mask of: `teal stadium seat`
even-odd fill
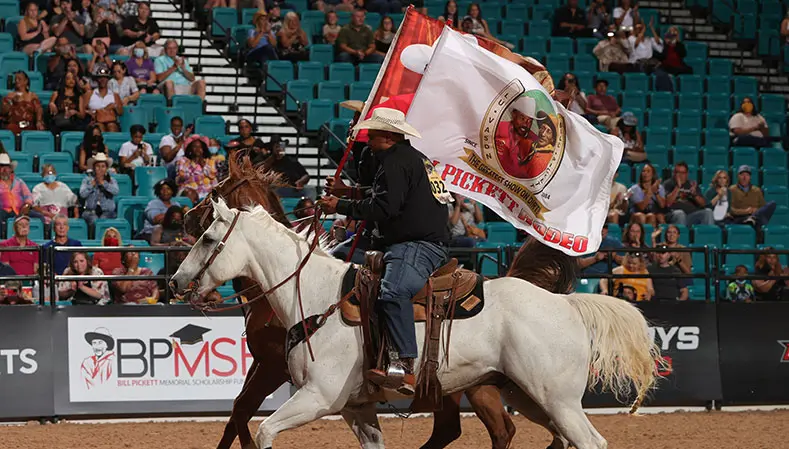
[[[768,225],[763,228],[764,236],[764,244],[773,247],[780,245],[784,246],[789,245],[789,223],[783,223],[775,225]]]
[[[154,118],[154,109],[158,107],[163,108],[167,108],[167,101],[165,96],[161,94],[141,94],[137,106],[146,110],[148,118]],[[169,129],[169,122],[167,125]]]
[[[599,72],[596,77],[596,79],[603,79],[609,82],[608,89],[608,94],[615,95],[621,91],[622,91],[622,79],[621,75],[615,72]]]
[[[682,225],[672,225],[678,228],[680,233],[678,242],[684,246],[690,246],[690,231],[686,226]],[[667,224],[661,224],[659,226],[663,233],[659,239],[659,241],[665,239],[667,228],[671,225]]]
[[[294,69],[293,64],[289,61],[279,61],[268,61],[266,64],[266,79],[265,83],[267,92],[280,92],[286,83],[294,79]]]
[[[697,58],[685,58],[684,61],[685,64],[692,69],[692,73],[696,75],[700,75],[705,76],[707,75],[707,59]]]
[[[558,55],[560,54],[569,55],[575,55],[574,47],[574,43],[572,39],[568,37],[551,37],[549,43],[549,49],[550,53]]]
[[[712,75],[707,78],[707,92],[719,94],[723,93],[731,95],[732,89],[731,75]],[[716,74],[717,72],[712,71],[712,68],[710,68],[710,73]]]
[[[345,84],[338,81],[327,81],[318,83],[317,88],[317,99],[329,100],[335,102],[340,102],[346,100],[345,89]]]
[[[210,116],[202,116],[197,118],[195,124],[195,133],[196,133],[202,136],[207,136],[210,138],[218,138],[226,134],[226,124],[223,117],[212,115]]]
[[[649,127],[644,129],[645,140],[645,144],[650,145],[669,147],[672,145],[672,137],[670,128],[658,128],[649,126]]]
[[[765,147],[760,150],[762,165],[764,167],[777,168],[785,170],[787,169],[787,153],[783,150],[779,148]]]
[[[139,266],[143,268],[147,268],[151,270],[154,274],[158,274],[161,270],[165,268],[165,257],[163,253],[142,252],[140,255]],[[172,275],[173,273],[169,273]]]
[[[120,126],[121,132],[128,133],[132,125],[142,125],[147,131],[149,122],[150,122],[146,109],[136,106],[124,106],[124,111],[120,118]]]
[[[532,10],[531,19],[533,20],[550,22],[553,18],[553,15],[555,8],[553,5],[547,4],[541,4],[532,6]],[[516,5],[508,5],[508,7],[512,7]],[[507,17],[516,17],[514,16],[508,15]],[[517,5],[518,7],[522,5]]]
[[[334,102],[329,100],[312,100],[307,102],[306,111],[306,123],[305,127],[306,131],[313,132],[319,130],[323,124],[334,118]]]
[[[746,225],[725,225],[726,235],[726,245],[740,245],[752,247],[756,245],[756,233],[753,227]]]
[[[522,40],[522,50],[526,53],[537,53],[542,55],[547,53],[547,46],[548,40],[544,36],[538,35],[531,35],[527,36],[524,36]]]
[[[487,232],[487,241],[492,243],[511,244],[515,243],[517,240],[517,232],[515,227],[511,224],[507,222],[490,222],[486,224]]]
[[[696,111],[701,111],[704,109],[703,106],[704,97],[698,93],[681,93],[678,97],[678,110],[686,112],[693,110]]]
[[[684,42],[686,50],[686,58],[694,58],[707,59],[708,55],[708,46],[706,43],[702,42],[686,41],[688,42]]]
[[[704,92],[704,77],[700,75],[682,75],[678,77],[679,81],[680,93],[685,94],[700,94]]]
[[[759,86],[758,79],[754,77],[750,76],[735,76],[733,84],[734,84],[734,92],[736,95],[747,96],[751,97],[755,101],[758,96]]]
[[[119,188],[119,196],[132,196],[132,183],[131,179],[129,175],[121,174],[113,174],[112,176],[118,184]]]
[[[310,46],[310,61],[320,62],[324,65],[327,65],[333,62],[334,58],[334,50],[332,45],[324,44],[314,44]]]
[[[68,234],[70,238],[81,241],[88,240],[88,224],[81,218],[69,218],[68,221],[69,229]]]
[[[238,24],[239,19],[237,9],[233,8],[214,7],[210,12],[212,17],[211,37],[215,39],[222,39],[226,38],[232,27]]]
[[[325,80],[325,73],[324,66],[322,63],[314,61],[302,61],[297,64],[298,74],[298,80],[303,81],[308,81],[314,84]]]
[[[673,93],[669,92],[652,92],[650,95],[650,108],[654,111],[659,111],[668,110],[673,111],[675,108],[675,97]]]
[[[722,246],[723,241],[721,229],[717,226],[713,225],[694,225],[692,228],[693,245],[706,245],[717,248]]]
[[[136,195],[141,196],[154,196],[154,185],[159,181],[167,177],[167,172],[166,167],[136,167],[134,171],[134,178],[136,186]]]
[[[31,153],[16,152],[11,154],[10,153],[10,158],[17,163],[15,170],[19,172],[34,172],[34,161],[35,155]],[[69,172],[71,171],[71,167],[69,167]]]
[[[760,170],[761,178],[759,182],[760,186],[789,186],[789,182],[787,182],[788,175],[787,174],[786,168],[777,168],[765,167]]]
[[[711,75],[722,76],[731,76],[733,72],[733,64],[731,60],[723,58],[712,58],[708,61],[709,67],[709,72]],[[713,89],[708,91],[713,92]]]
[[[532,18],[534,19],[528,23],[528,32],[529,36],[550,36],[552,32],[552,25],[550,21],[536,18]]]
[[[172,98],[172,104],[174,108],[180,108],[183,112],[182,118],[185,125],[194,124],[197,118],[203,115],[203,101],[198,95],[174,95]]]
[[[730,139],[729,134],[727,129],[707,129],[704,133],[705,146],[710,147],[717,147],[728,148],[730,144]]]
[[[723,93],[711,92],[705,95],[706,105],[708,112],[717,111],[723,112],[724,114],[728,116],[731,110],[731,96],[727,93]]]
[[[358,100],[363,102],[366,101],[373,87],[373,83],[369,82],[355,82],[350,84],[349,89],[349,94],[348,98],[351,100]]]
[[[665,147],[655,146],[647,146],[646,149],[649,163],[656,164],[662,166],[666,166],[670,165],[669,160],[669,149]]]
[[[254,30],[254,27],[250,25],[236,25],[231,28],[230,32],[234,39],[230,40],[227,47],[229,55],[234,58],[240,54],[238,53],[244,54],[247,49],[247,44],[246,40],[250,30]]]
[[[673,153],[673,164],[677,164],[681,161],[683,161],[690,165],[699,165],[699,155],[700,155],[698,147],[690,146],[679,146],[674,148]]]
[[[155,107],[153,117],[157,125],[156,130],[159,133],[170,133],[170,121],[175,117],[180,117],[183,121],[184,112],[182,108]],[[187,123],[184,123],[184,127],[186,127]]]
[[[117,199],[117,215],[119,219],[123,219],[129,223],[134,223],[135,210],[139,210],[144,211],[151,198],[144,196],[135,196],[133,197],[123,197]]]
[[[86,175],[79,173],[66,173],[64,174],[58,174],[58,180],[63,183],[67,185],[74,193],[78,195],[82,181]]]
[[[594,38],[582,38],[580,37],[575,39],[576,41],[577,54],[582,55],[592,55],[594,47],[599,43],[598,39]]]
[[[758,155],[755,149],[751,147],[734,147],[732,150],[732,166],[735,171],[740,165],[747,165],[754,169],[759,166]]]
[[[620,164],[618,168],[616,177],[616,181],[628,187],[634,183],[633,178],[631,166],[627,164]]]
[[[497,277],[499,274],[499,265],[502,261],[498,260],[498,253],[491,251],[483,253],[477,255],[477,261],[480,274],[487,277]],[[486,241],[481,241],[476,244],[477,248],[497,249],[501,246],[495,242]]]
[[[42,240],[45,238],[44,229],[44,225],[41,219],[37,218],[30,218],[30,232],[28,238],[35,240]],[[7,237],[10,238],[13,234],[13,229],[14,218],[8,218],[6,224],[8,233]]]
[[[328,122],[328,126],[330,130],[339,140],[335,139],[331,136],[327,137],[328,151],[339,151],[345,149],[345,137],[347,136],[349,127],[349,121],[342,119],[333,119]]]
[[[312,81],[306,80],[294,80],[288,82],[286,85],[286,90],[288,94],[286,97],[286,111],[295,111],[299,110],[300,105],[314,98],[314,85]]]
[[[282,205],[285,212],[289,212],[293,210],[296,206],[299,200],[299,198],[284,197],[280,199]]]
[[[786,102],[785,98],[781,95],[777,94],[761,94],[760,97],[760,112],[763,114],[767,113],[770,114],[774,113],[785,114],[786,112]]]
[[[622,229],[619,225],[615,224],[608,223],[606,226],[608,230],[608,237],[609,237],[616,240],[621,241],[622,235]]]
[[[14,51],[14,40],[13,36],[9,33],[0,33],[0,53],[6,53]]]
[[[381,64],[362,63],[358,65],[358,81],[363,82],[369,82],[374,83],[381,68]]]
[[[67,152],[57,152],[55,153],[47,153],[40,155],[40,160],[39,165],[49,164],[53,165],[58,173],[68,173],[72,171],[74,163],[71,154]]]
[[[577,73],[581,72],[581,73],[585,72],[592,73],[597,71],[598,66],[598,62],[596,58],[587,54],[578,54],[574,57],[573,64],[573,70]]]
[[[621,105],[622,109],[632,109],[645,110],[647,107],[647,99],[645,93],[640,91],[631,91],[627,90],[622,95],[622,100]]]
[[[241,8],[241,19],[240,24],[245,25],[253,25],[252,21],[255,13],[259,10],[256,8]],[[301,19],[304,20],[307,18],[303,13]]]
[[[131,240],[132,236],[132,229],[130,224],[127,220],[119,218],[114,219],[98,219],[95,224],[95,230],[94,235],[100,238],[108,228],[115,227],[118,231],[124,241]]]
[[[329,81],[334,81],[339,82],[343,84],[349,84],[355,81],[355,66],[351,63],[333,63],[329,65]]]
[[[702,162],[704,166],[729,166],[729,152],[727,148],[723,147],[713,147],[707,146],[701,150]]]
[[[376,30],[379,26],[381,21],[381,14],[374,12],[367,12],[365,18],[365,24],[369,26],[372,30]]]
[[[0,55],[0,73],[13,73],[19,71],[28,71],[29,60],[27,54],[20,52],[10,52]]]
[[[500,34],[509,34],[521,36],[525,33],[525,20],[521,18],[516,18],[512,19],[506,19],[501,21],[500,26]],[[488,19],[489,26],[492,27]]]
[[[507,4],[504,9],[504,17],[509,20],[516,19],[524,20],[525,21],[528,17],[528,12],[527,7],[525,3],[515,3],[511,4]]]
[[[764,195],[766,201],[775,201],[778,206],[784,206],[789,207],[789,189],[784,186],[770,186],[764,188]]]
[[[2,144],[2,148],[8,152],[12,152],[16,151],[16,137],[12,131],[3,129],[0,132],[0,144]]]
[[[650,127],[663,128],[673,128],[674,124],[673,111],[669,110],[657,110],[653,108],[647,113],[647,122]]]
[[[103,139],[105,144],[110,151],[112,157],[116,160],[118,160],[117,154],[119,150],[123,143],[129,141],[129,137],[127,133],[113,132],[104,132],[103,135]]]
[[[755,258],[754,254],[743,253],[737,254],[725,253],[722,258],[724,264],[733,266],[740,265],[745,265],[750,267],[754,267]],[[755,244],[751,245],[741,244],[728,244],[723,246],[724,249],[737,250],[755,250]]]
[[[37,154],[55,152],[55,139],[51,132],[47,131],[22,131],[21,136],[21,151]]]
[[[553,70],[564,73],[571,71],[570,64],[571,60],[567,55],[563,54],[559,54],[549,53],[546,58],[546,66],[551,68]]]
[[[677,114],[677,124],[685,128],[694,128],[699,130],[699,139],[701,136],[701,130],[704,128],[703,123],[703,116],[700,110],[684,110],[680,109]]]
[[[650,92],[649,78],[646,74],[642,73],[624,73],[624,82],[626,91],[630,92],[631,91]]]

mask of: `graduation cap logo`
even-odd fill
[[[189,324],[171,334],[170,337],[178,338],[182,344],[188,345],[192,345],[203,341],[203,334],[210,331],[212,329],[205,328],[197,325]]]

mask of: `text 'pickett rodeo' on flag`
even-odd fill
[[[600,231],[606,220],[611,184],[622,156],[623,144],[618,138],[599,132],[581,116],[568,111],[552,97],[525,68],[480,47],[476,39],[445,27],[431,50],[423,52],[427,67],[408,110],[407,121],[420,131],[422,139],[412,139],[412,144],[433,161],[448,190],[481,202],[509,222],[550,246],[574,256],[595,252],[601,243]]]

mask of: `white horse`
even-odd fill
[[[554,433],[553,447],[566,448],[570,444],[579,449],[603,449],[608,444],[587,419],[580,402],[585,391],[598,383],[617,394],[626,394],[634,387],[641,398],[655,383],[659,350],[649,335],[647,322],[638,309],[623,301],[602,295],[555,295],[517,278],[498,278],[484,282],[485,307],[476,317],[454,322],[448,363],[440,367],[438,375],[445,394],[468,389],[493,373],[501,373],[511,380],[503,391],[509,403]],[[380,397],[370,398],[363,389],[363,354],[361,332],[345,324],[338,313],[334,313],[310,340],[316,359],[312,361],[304,342],[293,349],[288,357],[289,372],[298,391],[260,425],[254,439],[259,448],[271,448],[276,435],[285,430],[294,428],[341,411],[364,448],[383,448],[383,438],[374,407]],[[229,209],[221,199],[214,206],[214,221],[194,246],[172,279],[171,288],[184,293],[198,275],[199,294],[205,294],[230,279],[246,275],[269,289],[293,273],[310,250],[306,237],[285,228],[259,206],[247,211]],[[305,317],[323,313],[340,299],[342,277],[351,266],[317,249],[301,272],[301,294]],[[269,301],[286,329],[300,323],[301,317],[295,278],[268,295]],[[416,326],[420,350],[425,328],[421,323]],[[394,392],[387,399],[403,398]]]

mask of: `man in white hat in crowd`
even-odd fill
[[[108,168],[112,163],[112,159],[107,157],[105,153],[97,153],[95,156],[90,158],[87,162],[88,173],[82,182],[80,189],[80,197],[84,202],[85,209],[82,216],[89,225],[93,225],[98,218],[116,218],[116,208],[114,198],[119,192],[119,187],[117,181],[109,175]],[[91,169],[93,172],[92,176],[90,173]]]
[[[23,180],[15,177],[14,173],[17,163],[11,160],[8,153],[2,153],[0,156],[0,222],[4,228],[8,218],[12,218],[20,215],[27,215],[33,204],[33,198],[30,190]]]
[[[423,288],[430,274],[446,262],[448,255],[449,232],[447,206],[451,198],[429,159],[411,145],[405,136],[421,137],[417,130],[405,121],[405,114],[397,109],[377,108],[370,118],[357,124],[355,130],[368,129],[368,144],[379,163],[369,197],[362,199],[342,199],[332,196],[324,197],[321,201],[325,213],[330,214],[336,212],[355,219],[375,223],[381,238],[374,242],[374,248],[383,250],[385,266],[378,305],[389,333],[392,347],[388,348],[390,363],[387,371],[373,370],[367,375],[371,381],[386,388],[396,389],[403,394],[413,394],[414,388],[413,364],[418,355],[411,298]]]

